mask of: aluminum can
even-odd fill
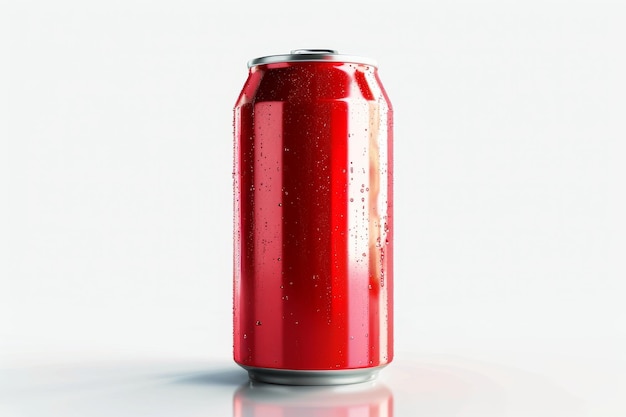
[[[252,59],[248,62],[249,74],[234,109],[234,361],[247,370],[251,379],[266,382],[297,385],[319,385],[353,383],[370,380],[393,359],[393,204],[392,106],[378,76],[376,63],[370,59],[340,54],[333,50],[310,49]]]

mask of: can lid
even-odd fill
[[[248,68],[260,65],[273,63],[290,62],[318,61],[333,62],[346,62],[370,65],[371,66],[377,67],[377,62],[372,59],[363,57],[339,54],[337,50],[327,49],[298,49],[290,51],[290,54],[274,55],[267,56],[251,59],[247,64]]]

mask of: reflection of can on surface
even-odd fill
[[[364,384],[336,387],[289,387],[266,384],[257,384],[253,383],[240,387],[235,393],[233,399],[233,417],[331,417],[348,416],[371,417],[393,417],[393,397],[390,389],[374,380]]]
[[[234,109],[234,239],[234,360],[249,371],[251,379],[287,384],[329,384],[359,382],[374,378],[378,370],[393,359],[392,130],[392,112],[390,103],[378,77],[375,64],[369,59],[338,54],[330,50],[298,50],[286,55],[271,56],[250,60],[249,75]]]

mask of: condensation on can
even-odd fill
[[[257,58],[249,62],[249,75],[234,109],[234,360],[248,371],[252,379],[288,384],[338,384],[368,380],[393,359],[393,141],[392,107],[379,78],[375,63],[369,59],[339,54],[331,50],[296,50],[289,54]]]

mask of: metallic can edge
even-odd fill
[[[276,63],[291,62],[333,62],[352,63],[368,65],[378,67],[377,61],[373,59],[365,57],[350,55],[343,55],[334,50],[312,50],[295,50],[288,54],[272,55],[260,57],[249,60],[247,64],[248,68],[260,65]]]
[[[361,383],[374,380],[377,376],[380,370],[386,366],[387,364],[371,368],[346,369],[338,370],[298,370],[267,368],[251,367],[239,364],[243,368],[248,372],[250,380],[255,381],[283,385],[321,386],[328,385],[340,385]]]

